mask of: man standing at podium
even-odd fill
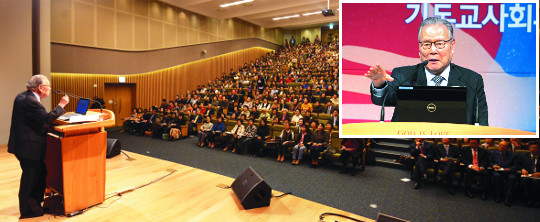
[[[421,64],[410,66],[399,67],[392,70],[392,77],[387,73],[384,68],[379,65],[372,67],[364,75],[373,81],[370,87],[372,103],[378,105],[393,106],[397,104],[396,91],[399,85],[433,86],[467,86],[467,124],[474,124],[477,120],[480,125],[488,125],[488,111],[483,80],[479,74],[471,70],[456,65],[451,63],[452,58],[455,50],[456,41],[454,38],[452,25],[447,20],[436,17],[430,17],[422,21],[418,30],[419,53]],[[395,111],[392,121],[398,121]]]
[[[47,173],[44,161],[46,150],[46,141],[47,125],[66,112],[63,107],[70,102],[68,96],[62,97],[58,105],[49,114],[40,102],[40,100],[49,96],[51,91],[50,81],[43,75],[34,75],[28,82],[26,86],[28,90],[17,95],[14,102],[8,146],[8,152],[14,154],[19,161],[22,171],[19,193],[19,206],[21,218],[25,218],[42,216],[44,213],[41,203],[44,199],[44,193]]]

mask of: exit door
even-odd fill
[[[115,113],[116,125],[117,127],[122,126],[124,121],[123,118],[131,116],[132,110],[135,106],[136,96],[136,84],[125,84],[109,83],[105,83],[105,89],[104,98],[106,107],[111,110]]]

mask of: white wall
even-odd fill
[[[31,24],[32,2],[31,0],[16,1],[12,0],[0,0],[0,80],[0,114],[0,144],[7,144],[9,136],[9,131],[11,123],[11,117],[14,99],[17,94],[25,90],[25,84],[32,74],[32,45]]]

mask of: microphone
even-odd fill
[[[478,117],[479,111],[478,96],[476,91],[473,91],[475,96],[476,105],[475,116],[475,121],[474,125],[477,126],[479,126],[479,115]],[[473,88],[469,83],[468,81],[464,81],[468,87],[472,90],[473,90]],[[454,67],[454,71],[455,69],[463,78],[463,75],[458,69]]]
[[[99,101],[92,99],[88,99],[90,98],[83,97],[73,94],[63,91],[59,90],[58,90],[54,91],[51,92],[59,94],[63,95],[66,95],[72,97],[78,98],[81,99],[81,98],[83,99],[87,99],[92,101],[100,105],[100,109],[101,113],[103,113],[103,109],[102,105]]]
[[[393,88],[392,89],[388,89],[384,98],[383,101],[381,108],[380,121],[380,122],[384,122],[385,112],[384,107],[385,109],[385,102],[390,90],[395,90],[395,87],[391,85],[388,85]],[[418,71],[419,70],[427,65],[429,61],[428,60],[424,60],[423,62],[417,64],[416,66],[419,66],[412,72],[412,75],[410,76],[404,81],[401,83],[409,81],[411,78],[416,76],[416,74]],[[400,83],[401,84],[397,85],[398,87],[402,84]]]

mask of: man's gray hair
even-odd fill
[[[28,90],[35,89],[36,89],[46,81],[49,79],[45,76],[40,74],[30,77],[32,78],[27,82],[26,87]]]
[[[429,17],[422,21],[422,22],[419,27],[418,32],[418,40],[420,43],[420,37],[421,31],[424,26],[438,24],[445,25],[449,31],[449,39],[453,39],[454,38],[453,33],[453,29],[452,24],[445,19],[442,19],[438,17]]]

